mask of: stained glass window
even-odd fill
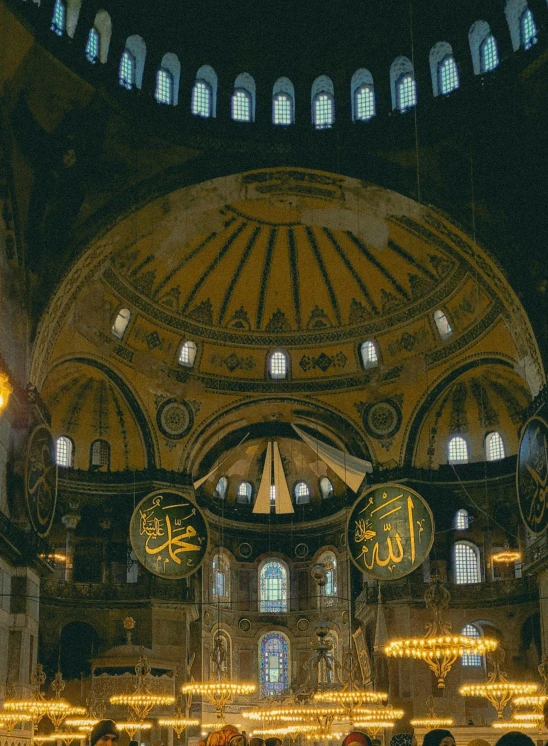
[[[260,641],[260,674],[261,696],[267,696],[279,695],[289,688],[289,642],[286,636],[279,632],[272,632],[263,636]]]
[[[136,61],[134,56],[126,49],[123,53],[121,57],[119,69],[119,84],[129,90],[133,88],[135,84],[136,66]]]
[[[476,653],[464,653],[461,658],[462,665],[469,667],[481,667],[483,664],[483,656]],[[465,636],[477,639],[481,636],[480,632],[476,626],[468,623],[463,629],[461,634],[465,635]]]
[[[537,29],[532,12],[528,7],[521,16],[520,23],[521,38],[523,47],[526,50],[530,49],[538,40],[537,33]]]
[[[232,119],[236,121],[242,121],[251,122],[251,96],[246,90],[237,90],[233,93],[232,100]]]
[[[229,574],[230,570],[228,562],[224,556],[220,554],[216,554],[212,563],[212,595],[215,600],[228,600],[230,593]]]
[[[260,577],[259,581],[260,589],[260,597],[259,608],[260,612],[278,613],[287,611],[287,570],[285,566],[282,562],[275,560],[271,560],[263,565],[260,571]]]
[[[412,74],[407,74],[402,76],[398,82],[397,89],[398,109],[403,112],[415,106],[417,102],[416,91],[416,84]]]
[[[316,129],[327,129],[332,127],[334,122],[334,100],[328,93],[321,93],[315,97],[313,105],[314,123]]]
[[[375,98],[373,86],[365,84],[359,87],[355,93],[355,120],[367,121],[375,115]]]
[[[174,84],[173,77],[170,71],[164,68],[161,68],[157,70],[155,97],[159,104],[160,103],[171,105],[173,104],[173,90]]]
[[[277,125],[289,125],[293,123],[292,102],[291,97],[285,93],[278,93],[273,100],[273,123]]]

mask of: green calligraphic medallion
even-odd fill
[[[548,524],[548,425],[542,418],[535,416],[528,420],[523,429],[519,448],[517,470],[517,490],[519,506],[524,523],[534,534],[541,534],[546,528]]]
[[[31,524],[38,535],[43,538],[48,535],[54,518],[57,498],[57,469],[55,461],[55,447],[52,435],[48,427],[44,425],[38,425],[32,432],[28,444],[25,474],[25,489],[27,508]]]
[[[434,520],[429,506],[418,493],[406,486],[394,483],[370,487],[353,505],[347,524],[348,545],[352,562],[363,572],[378,580],[395,580],[404,577],[419,567],[428,555],[434,539]]]
[[[171,489],[154,491],[144,498],[135,509],[130,522],[130,542],[137,558],[146,569],[159,576],[172,579],[180,579],[193,573],[201,566],[208,547],[208,527],[202,511],[185,492]]]

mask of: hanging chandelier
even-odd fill
[[[9,712],[5,710],[0,714],[0,716],[2,723],[2,727],[10,733],[18,723],[26,721],[31,721],[31,717],[26,713],[14,711],[15,712]]]
[[[428,713],[427,717],[411,719],[410,724],[414,727],[422,727],[430,729],[443,728],[452,726],[454,723],[454,718],[448,718],[440,717],[435,714],[434,696],[429,696],[426,701],[428,709]]]
[[[180,739],[181,735],[185,729],[185,728],[200,725],[200,721],[197,719],[186,718],[181,716],[180,717],[162,718],[158,720],[158,725],[165,727],[171,727],[177,735],[177,738]]]
[[[433,616],[433,622],[426,625],[426,635],[422,637],[409,637],[392,640],[384,648],[385,654],[390,657],[424,660],[435,675],[437,679],[439,689],[445,689],[445,679],[458,657],[467,654],[482,655],[496,649],[498,643],[495,639],[484,637],[475,638],[464,635],[453,635],[449,624],[444,621],[442,615],[444,609],[449,608],[450,594],[442,584],[439,575],[434,575],[425,593],[426,608],[431,608]]]
[[[75,728],[86,732],[90,732],[93,728],[100,720],[93,718],[67,718],[64,724],[69,727]]]
[[[152,723],[144,721],[117,721],[118,728],[126,731],[132,741],[135,740],[135,736],[138,731],[149,730],[152,728]]]
[[[58,671],[51,686],[55,693],[55,697],[47,701],[41,689],[46,679],[42,665],[37,664],[31,678],[31,683],[36,686],[34,699],[6,699],[3,706],[6,714],[20,717],[24,720],[31,720],[35,729],[45,715],[49,718],[57,731],[65,718],[71,715],[82,715],[86,712],[85,708],[72,705],[65,700],[61,699],[61,693],[65,686],[61,673]]]
[[[230,700],[239,695],[248,695],[254,693],[256,689],[255,684],[232,681],[227,680],[222,664],[225,659],[225,653],[221,636],[216,634],[211,655],[211,659],[215,667],[215,679],[208,682],[191,682],[183,685],[180,691],[184,694],[205,696],[213,706],[220,724],[224,723],[224,709]]]
[[[380,719],[376,720],[370,720],[354,722],[354,727],[365,730],[367,734],[373,738],[377,738],[381,732],[386,729],[390,729],[394,727],[396,721],[385,719]]]
[[[520,682],[510,681],[500,669],[505,657],[505,651],[500,648],[488,656],[493,664],[494,670],[489,674],[487,682],[462,685],[458,690],[460,695],[486,698],[496,709],[498,719],[502,720],[505,707],[513,697],[520,695],[531,695],[538,691],[539,685],[532,682]]]
[[[150,667],[148,666],[146,657],[141,657],[135,669],[137,680],[136,688],[134,693],[113,695],[109,698],[110,703],[116,705],[125,705],[133,712],[139,722],[143,722],[154,706],[171,705],[176,701],[173,695],[151,693],[146,684],[146,678],[150,673]]]
[[[514,719],[508,720],[497,719],[497,720],[491,723],[491,727],[497,729],[513,731],[519,726],[519,729],[526,729],[533,730],[538,728],[538,724],[531,722],[523,722],[517,723]]]

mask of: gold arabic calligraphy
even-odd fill
[[[145,551],[149,556],[158,555],[167,549],[169,557],[164,557],[164,564],[170,560],[181,565],[180,553],[199,551],[203,540],[199,536],[197,544],[185,540],[197,537],[197,529],[187,521],[196,515],[196,509],[189,503],[182,503],[175,505],[162,506],[162,496],[156,496],[152,502],[151,507],[140,510],[140,536],[146,535]],[[168,513],[160,512],[189,507],[191,509],[188,515],[178,515],[172,519]],[[151,545],[157,539],[166,539],[159,544]]]
[[[387,567],[391,574],[397,565],[406,559],[410,565],[414,565],[417,555],[417,544],[421,545],[425,519],[415,519],[415,504],[410,493],[405,500],[403,492],[389,500],[386,490],[382,495],[382,503],[375,507],[375,501],[371,495],[364,508],[359,511],[360,517],[355,522],[354,541],[361,545],[361,552],[357,559],[362,558],[365,569],[370,571],[377,567]],[[377,538],[380,529],[387,535],[381,548],[381,539]],[[393,516],[390,522],[384,521],[389,516]]]

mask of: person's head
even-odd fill
[[[90,736],[90,746],[113,746],[118,741],[120,734],[115,722],[109,719],[99,720],[92,730]]]
[[[527,735],[518,731],[512,731],[505,734],[497,741],[495,746],[535,746],[533,740]]]
[[[270,737],[265,740],[265,746],[282,746],[282,742],[280,738],[276,737]]]
[[[342,746],[372,746],[372,742],[370,738],[364,733],[360,731],[353,731],[346,736],[342,742]]]
[[[455,746],[455,740],[450,731],[442,729],[435,729],[428,732],[424,737],[423,742],[423,746]]]
[[[414,735],[411,733],[397,733],[391,737],[390,742],[390,746],[413,746]],[[415,742],[416,745],[416,739]]]

